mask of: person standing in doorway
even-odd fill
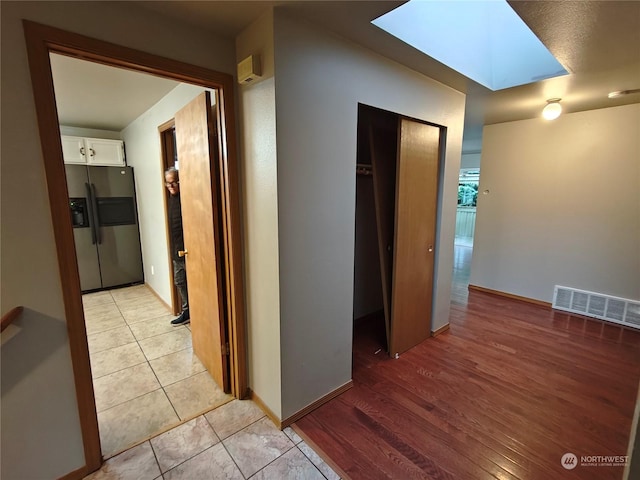
[[[181,314],[176,318],[171,321],[171,325],[177,326],[186,324],[190,322],[185,257],[178,254],[179,251],[184,251],[184,245],[181,208],[179,177],[179,173],[176,168],[172,167],[165,171],[165,185],[170,194],[168,205],[168,218],[170,234],[170,244],[174,275],[174,282],[179,292],[181,299]]]

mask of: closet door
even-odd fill
[[[430,336],[435,248],[440,128],[402,118],[399,120],[398,143],[396,199],[395,204],[395,234],[393,267],[392,308],[389,345],[389,355],[394,356],[407,350],[421,342]]]

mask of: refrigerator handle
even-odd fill
[[[92,243],[94,246],[97,242],[96,227],[95,217],[93,211],[93,207],[94,205],[92,193],[89,183],[85,183],[86,190],[87,196],[87,207],[89,219],[89,225],[91,229]]]
[[[97,241],[98,245],[102,243],[101,233],[98,215],[97,199],[96,195],[95,186],[92,182],[91,185],[91,200],[93,212],[94,226]]]

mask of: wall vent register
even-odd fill
[[[588,316],[609,321],[638,329],[640,329],[640,301],[638,301],[562,286],[555,286],[552,307],[556,309]]]

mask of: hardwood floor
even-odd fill
[[[458,284],[453,290],[450,331],[425,341],[393,361],[384,352],[384,321],[382,316],[355,324],[353,370],[354,387],[296,422],[296,429],[331,460],[339,472],[351,479],[398,479],[421,478],[444,479],[622,479],[623,466],[586,466],[582,461],[585,456],[626,455],[640,376],[640,332],[593,320],[553,311],[548,308],[480,292],[468,292]],[[569,471],[560,464],[565,452],[577,455],[577,466]]]

